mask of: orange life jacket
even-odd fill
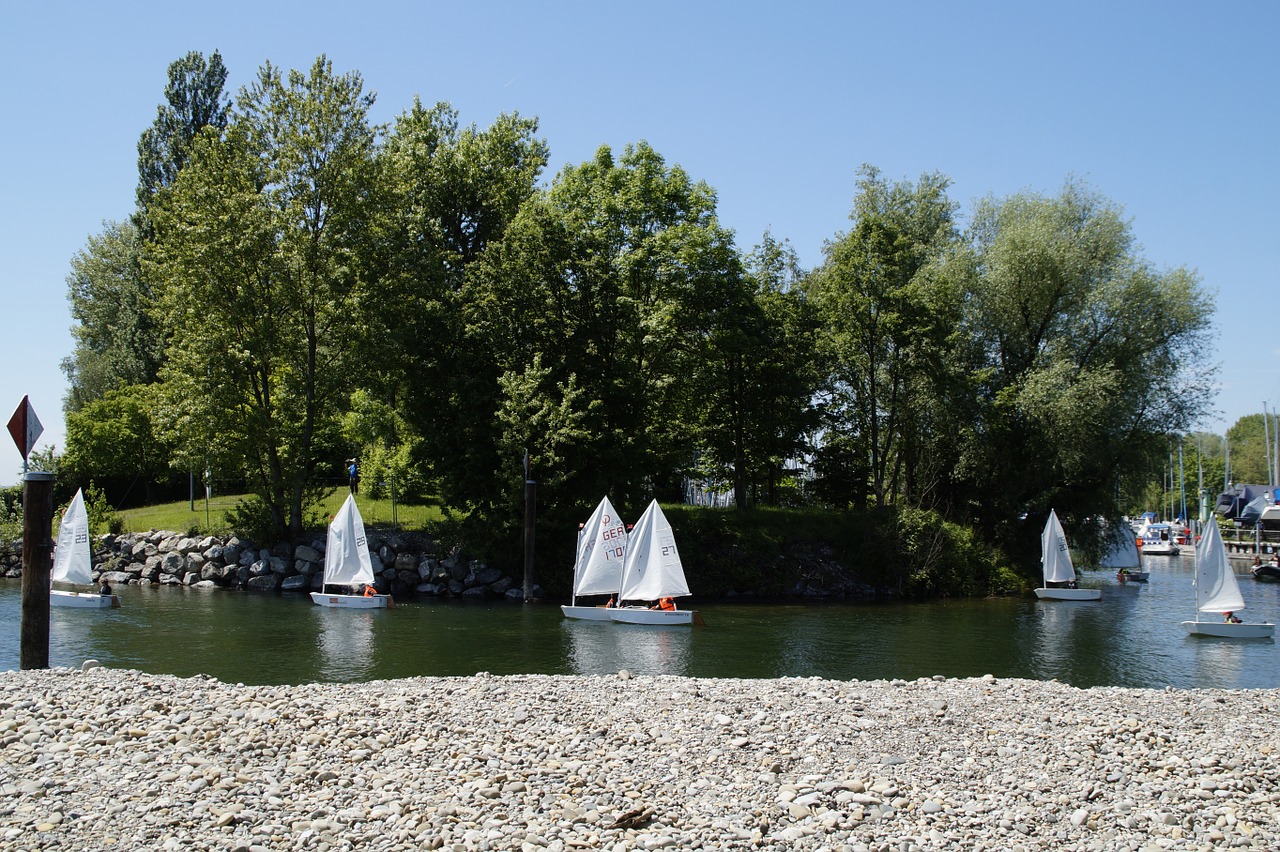
[[[660,600],[659,605],[660,609],[664,610],[673,611],[676,609],[672,598],[667,597]]]

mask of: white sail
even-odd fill
[[[1136,543],[1134,532],[1128,524],[1121,523],[1109,526],[1109,534],[1108,539],[1109,549],[1101,563],[1101,567],[1117,569],[1135,569],[1140,567],[1141,562]]]
[[[81,490],[77,490],[60,523],[54,563],[51,576],[51,581],[82,585],[91,585],[93,581],[88,517]]]
[[[606,495],[601,501],[582,530],[575,569],[574,595],[578,596],[598,594],[617,594],[621,586],[622,571],[627,550],[628,536],[625,526]]]
[[[1195,584],[1197,609],[1201,612],[1210,613],[1234,612],[1244,609],[1245,605],[1236,578],[1230,564],[1216,523],[1212,522],[1207,524],[1197,548]]]
[[[368,550],[364,526],[352,495],[349,495],[330,525],[327,538],[323,583],[338,585],[374,584],[374,579],[372,564]]]
[[[1066,582],[1075,580],[1076,576],[1063,529],[1055,513],[1052,509],[1042,534],[1042,558],[1043,574],[1045,583],[1056,582]]]
[[[677,597],[690,595],[671,527],[655,499],[650,504],[634,527],[630,536],[624,566],[620,600],[653,600],[665,597]]]

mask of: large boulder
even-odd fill
[[[271,573],[266,573],[261,575],[250,577],[247,583],[247,587],[251,590],[266,591],[274,591],[279,590],[281,579],[278,575]]]

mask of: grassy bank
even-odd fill
[[[129,532],[143,532],[154,529],[205,534],[222,534],[232,531],[225,515],[249,495],[215,495],[208,500],[182,501],[124,510],[117,512],[123,522],[123,530]],[[389,499],[375,499],[365,496],[357,496],[357,503],[362,517],[367,525],[421,529],[428,523],[442,517],[438,506],[395,504]],[[322,510],[325,517],[334,515],[346,499],[347,489],[341,488],[331,492],[322,503]]]

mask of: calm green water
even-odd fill
[[[662,628],[565,620],[555,605],[479,604],[422,599],[402,601],[394,610],[348,611],[315,607],[306,596],[159,587],[122,587],[120,610],[51,610],[50,665],[74,665],[93,657],[106,665],[183,676],[205,673],[225,682],[272,684],[494,673],[603,674],[626,668],[637,674],[756,678],[809,675],[838,679],[908,679],[930,675],[1053,678],[1079,686],[1280,688],[1280,651],[1273,640],[1233,641],[1186,637],[1178,623],[1191,615],[1190,559],[1149,557],[1150,583],[1120,585],[1107,573],[1086,574],[1086,584],[1104,587],[1099,603],[1038,602],[1032,599],[971,600],[889,605],[701,603],[706,627]],[[0,580],[0,671],[19,667],[20,581]],[[1251,619],[1280,620],[1280,584],[1261,584],[1239,575]]]

